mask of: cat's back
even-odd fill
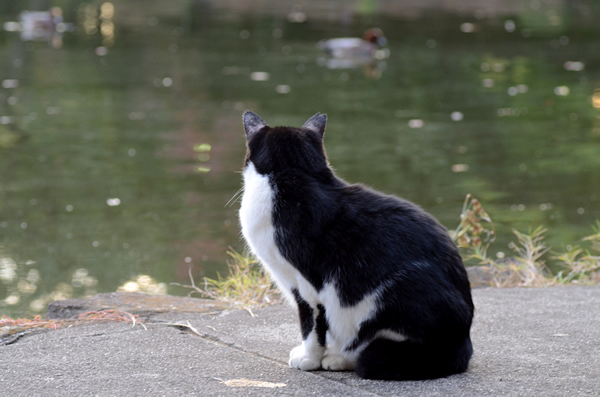
[[[441,235],[444,239],[448,238],[446,230],[435,218],[416,204],[397,196],[380,192],[360,184],[347,184],[342,182],[332,189],[327,189],[330,193],[328,202],[335,203],[335,209],[338,216],[347,218],[359,227],[370,229],[370,227],[381,228],[390,228],[387,232],[394,234],[405,232],[411,234],[420,233]]]
[[[354,256],[372,260],[377,263],[390,262],[388,269],[391,271],[401,264],[427,262],[445,273],[462,272],[463,266],[457,247],[452,241],[446,228],[431,215],[414,203],[396,196],[382,193],[360,184],[340,184],[332,189],[324,188],[329,192],[327,201],[332,207],[323,209],[323,203],[313,203],[315,210],[330,214],[330,219],[318,226],[324,246],[334,244],[350,258]],[[462,274],[456,277],[463,278]]]

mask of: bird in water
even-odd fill
[[[317,63],[330,69],[350,69],[363,68],[366,78],[373,79],[380,78],[386,67],[384,60],[390,56],[390,52],[388,48],[380,48],[388,43],[383,34],[382,30],[378,28],[370,28],[365,33],[363,39],[350,37],[344,38],[337,38],[320,41],[316,46],[325,52],[325,56],[318,58]]]
[[[378,28],[370,28],[365,33],[363,38],[351,37],[337,38],[320,41],[317,46],[329,56],[337,59],[367,58],[374,57],[378,49],[382,46],[386,45],[387,41],[383,34],[382,30]]]

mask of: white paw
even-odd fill
[[[289,365],[294,368],[306,371],[318,370],[321,366],[321,362],[320,357],[310,357],[307,353],[304,345],[300,345],[291,350],[290,355]]]
[[[333,371],[348,371],[354,369],[354,364],[345,358],[340,355],[334,354],[329,354],[324,356],[321,362],[323,369]]]

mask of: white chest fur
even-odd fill
[[[269,182],[269,177],[258,173],[253,164],[249,163],[244,172],[244,192],[239,213],[242,229],[242,233],[252,252],[264,265],[280,289],[290,297],[292,288],[298,288],[301,292],[316,296],[316,291],[281,254],[275,243],[275,230],[272,220],[274,194]],[[308,288],[314,291],[302,291]]]

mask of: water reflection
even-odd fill
[[[0,256],[0,310],[5,313],[42,312],[48,300],[103,292],[188,281],[189,263],[194,263],[194,276],[225,274],[227,247],[243,252],[237,221],[236,193],[246,148],[240,121],[244,109],[256,110],[277,124],[299,125],[303,114],[327,112],[330,120],[325,137],[329,160],[343,178],[412,199],[434,214],[449,228],[455,228],[466,192],[482,200],[498,227],[497,256],[507,252],[513,226],[521,230],[542,224],[549,229],[549,245],[576,244],[600,214],[600,151],[600,86],[599,53],[586,50],[598,43],[598,28],[583,14],[542,3],[535,9],[529,3],[501,14],[465,2],[465,12],[428,15],[423,2],[368,2],[376,8],[344,3],[333,11],[313,7],[291,8],[280,1],[268,9],[243,9],[245,2],[220,3],[193,0],[183,9],[154,5],[140,8],[136,2],[90,3],[63,10],[65,20],[76,21],[79,31],[64,35],[61,49],[22,40],[17,33],[0,32]],[[358,37],[369,27],[378,26],[388,35],[387,52],[368,65],[332,63],[315,44],[328,37]],[[4,20],[17,20],[21,9],[14,4],[7,13]]]
[[[144,293],[148,294],[157,295],[163,295],[167,294],[167,284],[158,282],[148,275],[143,274],[136,277],[132,280],[128,281],[118,288],[117,291],[134,292]]]
[[[36,261],[28,260],[23,266],[19,266],[15,260],[9,257],[0,257],[0,280],[6,291],[6,295],[0,303],[0,308],[4,307],[4,311],[13,307],[18,307],[20,312],[26,311],[37,313],[45,311],[49,303],[57,300],[68,299],[74,296],[87,296],[95,294],[98,281],[95,277],[90,276],[88,269],[77,269],[72,274],[70,283],[64,282],[59,282],[48,292],[37,293],[40,285],[46,281],[36,266]],[[47,289],[47,284],[42,289]]]

